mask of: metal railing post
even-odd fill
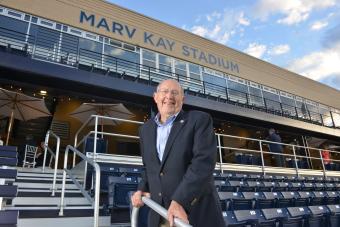
[[[221,146],[221,142],[220,135],[217,135],[218,143],[219,154],[220,162],[220,169],[221,173],[223,173],[222,164],[222,159]]]
[[[52,192],[52,196],[55,196],[56,186],[56,182],[57,172],[59,156],[60,142],[60,138],[57,136],[52,132],[51,131],[52,135],[54,135],[56,137],[57,141],[56,152],[55,156],[54,173],[53,177]]]
[[[317,149],[319,150],[319,153],[322,165],[323,170],[324,178],[326,178],[326,174],[324,162],[322,155],[322,150],[321,149]]]
[[[69,150],[77,154],[84,160],[89,163],[94,167],[95,171],[96,182],[95,183],[95,190],[94,201],[90,198],[88,194],[86,194],[85,190],[80,187],[80,188],[82,192],[85,197],[89,198],[92,204],[94,211],[94,227],[98,227],[99,225],[99,207],[100,185],[100,168],[98,164],[94,161],[88,158],[83,154],[72,146],[68,145],[65,150],[64,163],[63,175],[62,188],[61,194],[60,207],[59,216],[63,216],[64,214],[65,202],[65,195],[66,175],[68,170],[67,169],[67,163]],[[77,182],[76,185],[81,186]]]
[[[293,150],[294,160],[296,172],[297,177],[299,177],[299,172],[297,162],[295,150],[295,145],[293,145]]]
[[[261,160],[262,164],[261,169],[262,167],[262,171],[263,177],[265,175],[264,160],[263,150],[262,145],[262,140],[260,140],[259,143],[261,155]]]
[[[45,138],[44,145],[44,153],[43,166],[42,171],[44,174],[45,170],[46,159],[47,151],[48,143],[49,139],[50,131],[48,131]]]

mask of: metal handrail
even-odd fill
[[[163,207],[149,198],[144,196],[143,195],[142,200],[146,205],[159,214],[164,218],[167,220],[168,220],[167,215],[167,210]],[[133,207],[131,215],[131,227],[138,227],[138,218],[139,208],[135,207]],[[178,218],[174,218],[174,222],[176,226],[181,227],[192,227],[192,225],[186,223],[180,219]]]
[[[70,145],[69,144],[66,148],[65,152],[64,161],[63,177],[62,184],[62,188],[60,204],[60,208],[59,215],[62,216],[64,215],[64,210],[65,202],[64,200],[65,196],[66,174],[71,172],[67,171],[68,154],[70,149],[73,153],[75,153],[88,163],[92,165],[94,167],[95,171],[95,194],[95,198],[93,202],[92,201],[92,205],[94,209],[94,227],[98,227],[99,223],[99,206],[100,184],[100,168],[98,164],[91,159],[87,157],[75,148]],[[87,192],[80,187],[79,188],[86,198],[88,197],[88,196]],[[75,178],[70,178],[74,181],[75,181]],[[78,185],[80,184],[75,184]]]
[[[53,180],[52,187],[52,196],[55,196],[56,186],[56,182],[58,163],[59,156],[60,142],[60,137],[56,135],[53,131],[49,130],[46,135],[44,143],[44,156],[42,172],[46,171],[45,170],[45,168],[47,152],[48,150],[51,155],[50,162],[50,164],[53,156],[54,156],[55,161],[54,166]],[[50,135],[52,135],[57,141],[55,153],[55,155],[48,146]]]
[[[295,169],[296,173],[299,177],[299,175],[300,174],[297,162],[297,158],[320,160],[321,162],[322,170],[324,177],[327,177],[327,172],[325,167],[324,160],[321,153],[323,151],[327,151],[331,153],[335,153],[340,154],[340,152],[329,150],[317,148],[302,146],[283,143],[257,139],[237,136],[220,134],[216,133],[216,134],[218,138],[218,145],[217,147],[219,152],[220,158],[221,156],[221,150],[223,149],[236,150],[249,152],[254,153],[259,153],[261,154],[262,166],[262,173],[265,174],[265,168],[263,155],[266,154],[272,154],[282,156],[294,157]],[[260,147],[260,151],[256,150],[242,148],[232,147],[221,146],[221,137],[225,137],[229,138],[240,139],[259,142]],[[263,141],[265,143],[279,144],[280,145],[292,147],[293,154],[275,153],[268,151],[264,151],[262,148]],[[295,150],[297,147],[311,150],[315,150],[319,152],[318,153],[319,157],[315,157],[307,156],[307,153],[305,156],[301,155],[296,155],[296,151]],[[222,169],[222,164],[223,166],[222,159],[221,158],[220,166],[221,171]],[[338,161],[340,160],[330,159],[328,161]]]
[[[93,153],[96,154],[96,146],[98,135],[120,136],[120,134],[101,132],[98,131],[98,120],[101,119],[106,119],[114,121],[129,123],[133,123],[141,125],[145,122],[141,122],[132,120],[123,119],[112,117],[97,115],[91,115],[76,132],[74,142],[74,147],[77,148],[84,142],[89,135],[94,134],[94,144]],[[95,120],[94,131],[90,131],[86,136],[82,138],[78,144],[78,138],[80,133],[94,118]],[[130,138],[140,138],[137,136],[129,136],[123,135]],[[75,154],[73,157],[73,166],[75,166]]]

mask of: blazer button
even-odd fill
[[[160,176],[163,176],[165,174],[162,172],[161,171]]]
[[[161,198],[162,194],[162,193],[158,193],[158,194]]]
[[[192,206],[197,202],[197,198],[194,198],[191,203],[191,207]]]

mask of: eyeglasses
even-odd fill
[[[174,90],[162,89],[163,90],[158,90],[157,92],[164,96],[170,93],[170,94],[174,96],[178,96],[180,94],[178,90]]]

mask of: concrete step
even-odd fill
[[[60,198],[58,197],[17,197],[12,200],[12,206],[18,207],[19,206],[26,206],[35,205],[33,206],[44,205],[59,206],[60,202]],[[66,206],[71,205],[88,205],[92,204],[85,198],[83,197],[65,197],[65,204]]]
[[[19,218],[18,222],[17,227],[41,227],[39,226],[58,227],[74,227],[78,226],[85,227],[92,227],[94,226],[93,217],[59,217],[57,218]],[[110,216],[100,216],[99,221],[99,227],[111,227],[110,218]],[[131,226],[129,225],[124,225],[127,226]]]
[[[50,183],[44,183],[26,182],[14,182],[13,184],[18,186],[19,189],[26,188],[46,189],[50,189],[52,186],[52,184]],[[79,188],[75,185],[71,183],[67,183],[65,186],[66,189],[77,189]],[[62,184],[59,183],[55,185],[57,189],[61,189],[62,188]]]

